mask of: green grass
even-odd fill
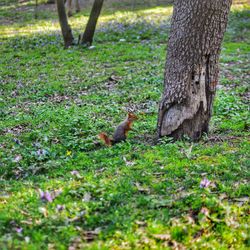
[[[186,141],[174,142],[165,138],[155,144],[158,101],[161,97],[167,37],[170,23],[171,7],[161,7],[132,11],[124,10],[116,11],[104,10],[98,26],[93,49],[74,47],[64,50],[55,12],[38,12],[38,20],[27,9],[14,18],[11,14],[12,5],[0,7],[0,13],[11,22],[0,26],[0,55],[0,65],[0,249],[134,249],[183,249],[246,249],[250,248],[249,227],[249,102],[249,5],[233,5],[223,45],[221,59],[221,77],[210,128],[211,132],[198,143]],[[140,115],[127,141],[110,148],[100,145],[97,136],[102,131],[112,134],[115,127],[126,115],[128,109]],[[87,19],[87,12],[83,11],[70,19],[75,36],[83,29]],[[52,191],[61,190],[60,194],[50,203],[42,201],[39,196],[39,189]],[[207,188],[200,188],[200,182],[206,177],[212,184]],[[57,208],[58,204],[64,206],[60,212]]]

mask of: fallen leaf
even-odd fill
[[[228,197],[226,193],[223,193],[219,195],[219,199],[222,200],[229,198]]]
[[[206,207],[202,207],[200,211],[200,212],[206,216],[209,216],[209,211]]]
[[[247,202],[249,202],[249,197],[245,196],[245,197],[238,198],[234,198],[233,200],[239,202],[244,202],[242,203]]]
[[[171,235],[169,234],[153,234],[152,236],[156,239],[164,241],[168,241],[171,240]]]
[[[135,223],[140,226],[146,226],[147,224],[148,223],[144,221],[140,221],[136,220]]]
[[[22,220],[21,222],[22,224],[33,225],[33,223],[32,219],[28,219],[30,220]]]
[[[128,161],[124,156],[123,159],[125,162],[126,166],[131,166],[135,165],[135,162],[131,161]]]
[[[135,186],[136,186],[138,191],[144,193],[149,193],[150,191],[150,189],[145,187],[145,188],[141,186],[137,181],[135,184]]]
[[[46,208],[44,207],[40,207],[39,206],[38,211],[43,214],[44,217],[47,217],[48,216],[48,212]]]
[[[91,231],[86,231],[82,234],[84,234],[84,239],[87,241],[93,241],[97,236],[100,232],[101,230],[101,228],[96,228],[95,230]]]

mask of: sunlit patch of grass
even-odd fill
[[[233,1],[232,8],[231,6],[231,11],[239,11],[248,10],[250,7],[249,1],[248,0],[245,0],[241,1]]]
[[[105,14],[105,11],[99,19],[97,28],[101,26],[105,25],[106,22],[115,22],[120,23],[124,22],[135,23],[140,19],[146,22],[158,23],[169,18],[170,14],[171,16],[172,8],[170,7],[158,7],[144,10],[132,11],[116,11],[112,14]],[[59,21],[55,18],[54,14],[50,14],[53,19],[49,18],[49,20],[34,20],[36,19],[31,20],[25,24],[21,23],[16,23],[12,25],[4,26],[0,26],[0,34],[4,37],[9,37],[17,35],[27,35],[34,34],[42,32],[47,32],[60,31]],[[69,23],[73,29],[82,30],[83,33],[88,17],[87,15],[83,15],[77,14],[76,16],[69,18]]]

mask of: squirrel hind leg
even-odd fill
[[[122,142],[126,140],[126,138],[117,138],[119,139],[114,139],[113,142],[113,144],[116,144]]]

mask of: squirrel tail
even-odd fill
[[[102,132],[102,133],[99,134],[99,138],[108,146],[112,146],[113,142],[112,144],[113,140],[108,137],[107,134]]]

